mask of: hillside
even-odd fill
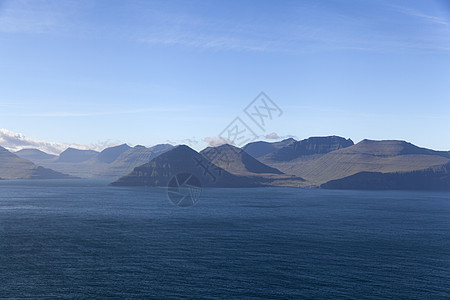
[[[301,177],[317,185],[333,180],[350,176],[360,172],[379,172],[383,173],[392,172],[408,172],[418,170],[422,170],[434,166],[446,164],[449,160],[447,152],[435,151],[418,147],[403,141],[379,141],[363,140],[357,144],[321,155],[312,157],[304,156],[289,161],[275,162],[262,160],[267,164],[271,165],[288,174],[293,174]]]
[[[187,173],[192,174],[199,179],[203,187],[246,187],[263,186],[260,183],[248,177],[236,176],[213,164],[207,159],[196,151],[185,145],[181,145],[167,152],[160,155],[144,165],[137,167],[129,174],[112,183],[115,186],[145,186],[166,187],[170,179],[175,175],[182,173]]]
[[[450,190],[450,162],[440,166],[431,167],[426,169],[407,172],[394,172],[390,173],[372,172],[360,172],[350,176],[339,179],[333,180],[321,185],[321,188],[330,189],[346,189],[369,190],[433,190],[437,191],[442,190]]]
[[[243,175],[266,174],[283,174],[280,170],[266,165],[262,163],[241,149],[231,145],[226,144],[216,147],[209,147],[201,151],[200,153],[216,165],[234,174]]]
[[[241,149],[234,146],[225,144],[217,147],[209,147],[201,151],[200,153],[214,164],[229,172],[234,175],[251,177],[266,185],[277,186],[291,186],[298,187],[311,185],[298,176],[285,174],[277,169],[264,164]]]

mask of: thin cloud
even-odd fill
[[[440,17],[428,14],[423,13],[417,10],[410,8],[396,6],[395,8],[400,12],[406,15],[419,18],[426,22],[438,24],[443,25],[449,25],[449,23],[444,19]]]
[[[56,28],[60,26],[62,22],[66,17],[67,10],[62,9],[60,3],[48,1],[26,1],[16,0],[14,1],[5,1],[0,9],[0,32],[15,33],[39,33],[49,32],[52,28]]]

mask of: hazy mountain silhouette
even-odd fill
[[[16,155],[10,152],[6,149],[0,146],[0,178],[5,179],[55,179],[74,178],[74,177],[46,168],[36,165],[32,162]]]
[[[129,173],[136,167],[148,162],[153,158],[160,154],[173,148],[173,145],[163,144],[148,148],[143,146],[137,146],[132,148],[125,144],[107,148],[100,152],[89,150],[84,150],[69,148],[63,152],[58,156],[54,156],[49,159],[44,155],[38,155],[30,156],[31,160],[36,164],[64,173],[79,177],[87,178],[98,177],[106,177],[110,178],[123,176]]]
[[[20,157],[31,161],[38,160],[46,160],[58,158],[56,157],[58,156],[49,154],[37,149],[23,149],[13,153]]]
[[[100,162],[107,163],[111,163],[117,159],[121,154],[130,149],[132,148],[126,144],[116,146],[107,148],[100,152],[97,156],[97,160]]]
[[[86,161],[92,158],[98,156],[99,152],[92,150],[83,150],[72,148],[68,148],[60,154],[57,160],[58,162],[65,163],[78,163]]]
[[[130,173],[135,167],[142,165],[149,162],[154,158],[174,148],[174,146],[167,144],[159,144],[149,148],[139,145],[129,149],[121,154],[118,158],[108,165],[103,167],[97,174],[102,177],[118,177],[123,176]]]

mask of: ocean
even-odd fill
[[[38,180],[0,181],[0,298],[111,298],[263,299],[450,299],[450,193],[438,192],[376,191],[343,191],[285,188],[216,189],[203,189],[197,204],[181,209],[169,201],[166,188],[110,187],[105,180]]]

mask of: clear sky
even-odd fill
[[[273,120],[262,135],[270,133],[278,137],[294,136],[299,139],[322,135],[338,135],[358,141],[362,139],[402,139],[421,146],[442,150],[450,150],[450,6],[446,0],[398,1],[368,0],[290,1],[78,1],[0,0],[0,125],[3,144],[25,139],[70,144],[102,146],[111,143],[121,143],[151,145],[164,142],[187,143],[199,150],[207,145],[205,138],[217,136],[263,90],[283,111],[283,115]]]

